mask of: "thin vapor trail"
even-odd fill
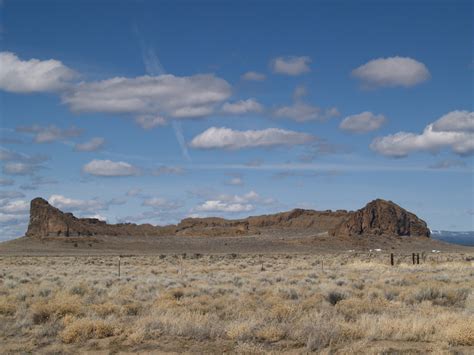
[[[161,75],[166,74],[166,72],[158,57],[154,48],[146,44],[138,29],[136,25],[133,28],[134,33],[137,35],[142,54],[142,57],[146,72],[151,75]],[[191,161],[189,153],[184,137],[182,130],[181,122],[172,121],[172,125],[176,138],[178,142],[183,156],[187,161]]]

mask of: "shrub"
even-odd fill
[[[327,294],[326,299],[330,304],[335,305],[340,301],[345,299],[346,297],[347,296],[343,293],[336,291],[332,291]]]
[[[274,342],[278,341],[284,338],[285,334],[285,331],[278,326],[273,324],[268,324],[270,325],[265,325],[256,332],[256,337],[264,341],[273,342]]]
[[[0,315],[12,316],[14,315],[16,311],[16,307],[14,303],[9,299],[6,297],[1,297],[0,300]]]
[[[115,335],[117,332],[117,328],[110,323],[100,320],[82,319],[78,319],[66,325],[65,329],[61,332],[60,336],[61,340],[65,343],[73,343],[83,341],[90,339],[99,339],[109,337]]]

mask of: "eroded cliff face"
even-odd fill
[[[99,235],[126,236],[130,235],[153,236],[163,235],[170,232],[169,227],[156,227],[149,224],[138,225],[129,223],[119,224],[107,224],[106,222],[93,218],[76,218],[72,213],[65,213],[52,206],[45,200],[41,198],[36,198],[31,201],[30,210],[30,220],[26,236],[33,237],[66,237]],[[173,227],[170,231],[174,231]]]
[[[272,233],[272,231],[285,231],[289,234],[298,232],[317,233],[329,231],[331,235],[355,236],[370,235],[403,235],[430,236],[426,223],[413,214],[403,209],[392,202],[381,200],[372,201],[359,211],[349,212],[343,210],[335,211],[318,211],[298,209],[286,212],[269,215],[257,216],[236,220],[229,220],[221,218],[186,218],[176,225],[162,226],[155,226],[148,224],[139,225],[130,223],[111,224],[92,218],[76,218],[72,213],[65,213],[52,206],[45,200],[41,198],[36,198],[31,201],[30,220],[26,236],[43,238],[48,237],[67,237],[100,235],[123,236],[170,236],[174,235],[183,236],[234,236],[257,235],[263,233]]]
[[[333,229],[331,234],[336,235],[352,236],[371,235],[419,236],[430,237],[430,231],[425,222],[412,213],[407,211],[394,203],[390,201],[386,201],[381,199],[377,199],[369,203],[363,208],[357,211],[350,213],[349,217]]]

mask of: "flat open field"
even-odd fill
[[[208,254],[213,253],[279,253],[283,254],[292,253],[339,253],[351,250],[367,252],[371,249],[380,249],[384,252],[403,252],[407,253],[439,250],[445,252],[463,252],[470,251],[474,252],[474,248],[450,244],[423,237],[365,237],[361,238],[353,237],[339,237],[329,236],[325,233],[313,234],[275,230],[268,233],[255,236],[209,237],[199,237],[179,236],[141,237],[137,236],[129,237],[117,236],[32,238],[23,237],[11,241],[0,243],[0,255],[30,256],[49,255],[128,255],[194,253]]]
[[[264,352],[389,353],[474,353],[474,282],[473,253],[469,250],[463,253],[421,253],[420,265],[412,265],[409,253],[395,254],[396,266],[390,266],[388,253],[349,252],[309,254],[162,254],[127,257],[109,256],[0,256],[0,341],[3,353],[52,353],[189,352],[219,353],[226,352],[260,353]],[[120,277],[117,271],[120,258]]]

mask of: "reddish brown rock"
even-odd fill
[[[139,225],[130,223],[111,224],[92,218],[76,218],[72,213],[64,213],[41,198],[37,198],[31,201],[30,221],[26,235],[30,237],[67,237],[100,235],[123,236],[161,236],[165,235],[194,236],[231,236],[254,235],[265,233],[274,233],[284,231],[289,234],[294,233],[318,233],[330,231],[332,235],[412,235],[429,236],[429,230],[424,222],[411,213],[390,202],[382,200],[374,200],[362,209],[355,212],[340,210],[333,212],[329,210],[323,212],[310,210],[298,209],[286,212],[269,215],[257,216],[234,220],[213,217],[209,218],[186,218],[176,225],[163,226],[154,226],[150,224]]]
[[[414,214],[409,212],[392,202],[378,199],[369,203],[363,208],[357,211],[350,213],[348,218],[335,228],[333,229],[331,234],[336,235],[356,236],[365,235],[379,235],[402,236],[419,236],[430,237],[430,231],[426,223]]]
[[[156,227],[149,224],[138,225],[129,223],[119,224],[107,224],[106,222],[93,218],[77,218],[71,213],[65,213],[52,206],[45,200],[41,198],[36,198],[31,201],[30,210],[30,220],[26,236],[33,237],[63,237],[86,236],[100,235],[131,236],[137,235],[144,236],[154,236],[166,234],[174,232],[174,228],[164,227]]]

